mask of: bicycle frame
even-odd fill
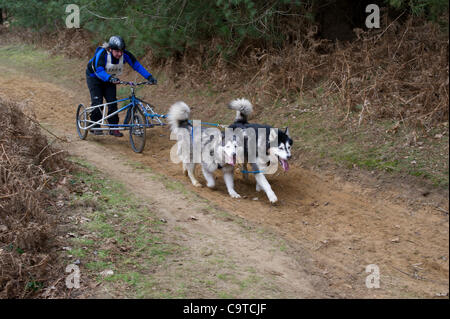
[[[115,101],[88,107],[87,106],[84,112],[88,113],[97,108],[101,108],[102,118],[96,122],[86,118],[84,121],[87,126],[82,129],[105,131],[116,130],[128,130],[132,127],[143,126],[135,124],[113,124],[105,123],[106,120],[115,115],[128,109],[126,119],[128,118],[129,113],[133,107],[139,107],[147,122],[143,125],[146,129],[155,126],[162,126],[167,124],[161,121],[160,118],[166,118],[166,115],[157,114],[150,105],[150,104],[140,99],[135,96],[135,87],[139,85],[146,84],[146,82],[135,84],[131,82],[122,82],[119,84],[126,84],[131,86],[132,93],[129,97]],[[119,103],[125,101],[131,101],[128,104],[108,115],[108,110],[107,106],[114,103]],[[96,127],[98,125],[106,126],[106,128]]]

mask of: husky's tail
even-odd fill
[[[185,128],[189,127],[189,121],[188,123],[190,113],[190,109],[188,105],[185,103],[181,101],[175,103],[170,107],[167,118],[170,125],[172,131],[173,131],[179,128]]]
[[[228,108],[233,109],[231,110],[236,110],[236,116],[235,120],[236,122],[247,123],[248,121],[248,116],[252,113],[253,109],[253,107],[251,103],[247,99],[241,98],[243,99],[236,99],[230,102],[228,106]]]

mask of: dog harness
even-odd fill
[[[219,127],[223,128],[227,128],[228,127],[227,125],[223,125],[216,123],[212,123],[202,122],[202,124]],[[253,171],[241,170],[241,173],[248,174],[253,174],[264,173],[264,171]],[[191,133],[190,131],[191,138],[192,143],[193,141],[193,130],[192,121],[188,120],[188,123],[191,124]],[[221,169],[222,167],[219,163],[218,165],[218,169]],[[270,163],[270,162],[271,161],[267,162]]]
[[[250,173],[251,174],[263,173],[263,171],[251,171],[241,170],[241,173],[248,174]]]

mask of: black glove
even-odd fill
[[[109,79],[109,82],[113,84],[118,84],[120,81],[120,79],[116,78],[111,76]]]
[[[147,79],[151,84],[157,84],[157,80],[154,78],[153,77],[151,74]]]

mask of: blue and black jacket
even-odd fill
[[[107,50],[103,47],[98,47],[93,58],[89,60],[86,71],[86,75],[95,78],[97,78],[107,83],[112,75],[106,72],[105,68],[107,61]],[[123,54],[124,60],[124,64],[127,63],[136,71],[142,75],[146,79],[151,75],[137,60],[128,50],[124,50]],[[111,54],[111,63],[118,64],[119,60],[114,58]]]

